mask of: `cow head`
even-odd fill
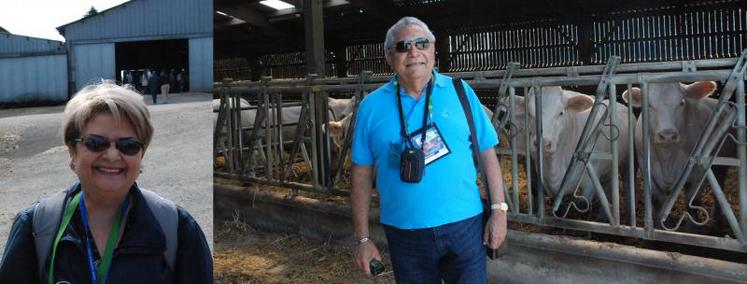
[[[650,133],[653,137],[653,143],[663,145],[680,143],[680,130],[685,128],[684,122],[687,115],[687,106],[691,104],[697,104],[701,100],[712,94],[716,88],[716,83],[712,81],[700,81],[687,85],[680,83],[655,83],[649,84],[649,93],[648,97],[649,111],[649,125]],[[635,87],[630,90],[623,93],[623,99],[634,107],[642,107],[642,97],[640,88]]]
[[[345,140],[347,130],[350,126],[350,121],[352,117],[350,115],[339,121],[329,121],[329,136],[331,137],[334,144],[337,150],[341,149],[343,144]]]
[[[567,123],[574,118],[574,113],[586,111],[592,107],[594,103],[593,98],[587,95],[570,91],[563,90],[559,87],[542,87],[542,109],[538,113],[535,103],[535,98],[537,94],[530,92],[529,97],[530,102],[527,111],[530,121],[535,122],[541,112],[542,126],[542,148],[545,155],[554,154],[557,150],[561,136],[567,134]],[[532,133],[532,144],[537,146],[537,138],[536,133]]]
[[[355,104],[355,98],[349,99],[342,99],[328,98],[328,108],[334,116],[330,118],[333,120],[341,120],[351,114],[354,110]]]

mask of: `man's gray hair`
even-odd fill
[[[391,50],[394,44],[396,39],[396,35],[399,31],[408,26],[416,26],[422,30],[426,33],[426,37],[431,43],[435,43],[435,37],[432,32],[424,22],[414,17],[408,16],[402,18],[396,23],[389,28],[386,34],[385,39],[384,46],[387,51]]]

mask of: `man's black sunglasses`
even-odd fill
[[[95,152],[101,152],[106,150],[111,146],[112,141],[105,137],[98,135],[93,134],[72,140],[77,143],[80,142],[90,151]],[[144,145],[145,144],[131,137],[125,138],[119,138],[114,141],[115,147],[122,153],[129,156],[135,155],[140,152]]]
[[[400,41],[395,43],[394,48],[397,52],[401,53],[405,53],[409,51],[413,45],[419,50],[424,50],[428,48],[430,43],[429,39],[422,37],[421,37],[411,40],[406,40]]]

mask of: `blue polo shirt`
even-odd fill
[[[418,183],[403,183],[399,175],[399,162],[392,159],[391,149],[400,149],[403,141],[400,132],[399,112],[396,97],[395,78],[365,97],[360,105],[356,120],[352,148],[352,160],[354,165],[374,166],[376,171],[376,187],[380,196],[380,222],[401,229],[415,229],[432,227],[463,220],[481,213],[482,209],[476,181],[477,175],[472,156],[469,126],[451,78],[434,72],[434,87],[431,99],[432,108],[430,122],[435,123],[451,152],[426,166],[422,180]],[[465,89],[473,114],[477,138],[482,152],[499,143],[495,130],[483,110],[473,89],[464,83]],[[417,101],[401,89],[403,108],[410,133],[421,128],[426,99],[425,91]]]

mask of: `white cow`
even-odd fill
[[[655,83],[649,84],[649,134],[651,138],[651,168],[653,200],[656,214],[668,196],[678,177],[689,160],[690,153],[707,124],[707,119],[717,106],[718,100],[709,97],[716,89],[716,83],[712,81],[700,81],[688,85],[677,83]],[[643,123],[641,115],[637,121],[635,137],[636,152],[639,164],[645,162],[643,158]],[[639,88],[632,88],[630,92],[625,91],[622,98],[633,107],[641,107],[642,103],[641,92]],[[726,143],[720,154],[722,156],[733,156],[735,152],[734,143]],[[688,199],[694,194],[695,188],[691,188],[687,192]],[[690,175],[688,183],[695,182],[695,175]]]
[[[528,98],[530,102],[526,113],[530,120],[530,129],[532,144],[536,146],[536,131],[532,131],[539,113],[541,113],[542,125],[542,148],[545,191],[549,196],[555,196],[558,192],[572,158],[585,124],[589,118],[594,101],[593,97],[580,93],[563,89],[559,87],[542,87],[542,110],[537,110],[534,102],[535,94],[530,94]],[[594,152],[611,153],[611,144],[605,137],[618,138],[619,166],[624,166],[627,160],[628,146],[627,139],[629,128],[627,117],[627,107],[616,102],[616,123],[618,131],[610,131],[610,127],[604,127],[595,140]],[[610,188],[608,184],[615,177],[611,176],[613,163],[609,160],[592,159],[591,164],[596,171],[601,182],[609,197]],[[595,189],[584,168],[584,174],[566,182],[573,186],[579,184],[582,189],[582,193],[589,201],[593,201]],[[524,98],[516,97],[516,108],[519,113],[524,110]],[[597,122],[601,119],[605,109],[600,109],[595,118]],[[530,152],[536,161],[536,147],[531,147]],[[605,107],[609,107],[609,101],[605,99],[602,103]],[[609,119],[605,118],[604,123],[609,125]],[[517,124],[523,127],[523,122]]]
[[[213,99],[212,104],[212,108],[214,112],[218,111],[220,107],[220,99]],[[248,108],[252,106],[250,103],[243,98],[240,98],[240,102],[239,105],[243,108]],[[228,107],[232,109],[234,104],[232,99],[228,99],[226,103],[230,106]]]
[[[328,108],[332,114],[329,118],[330,121],[337,121],[341,120],[351,114],[354,110],[354,99],[342,99],[328,98]]]

